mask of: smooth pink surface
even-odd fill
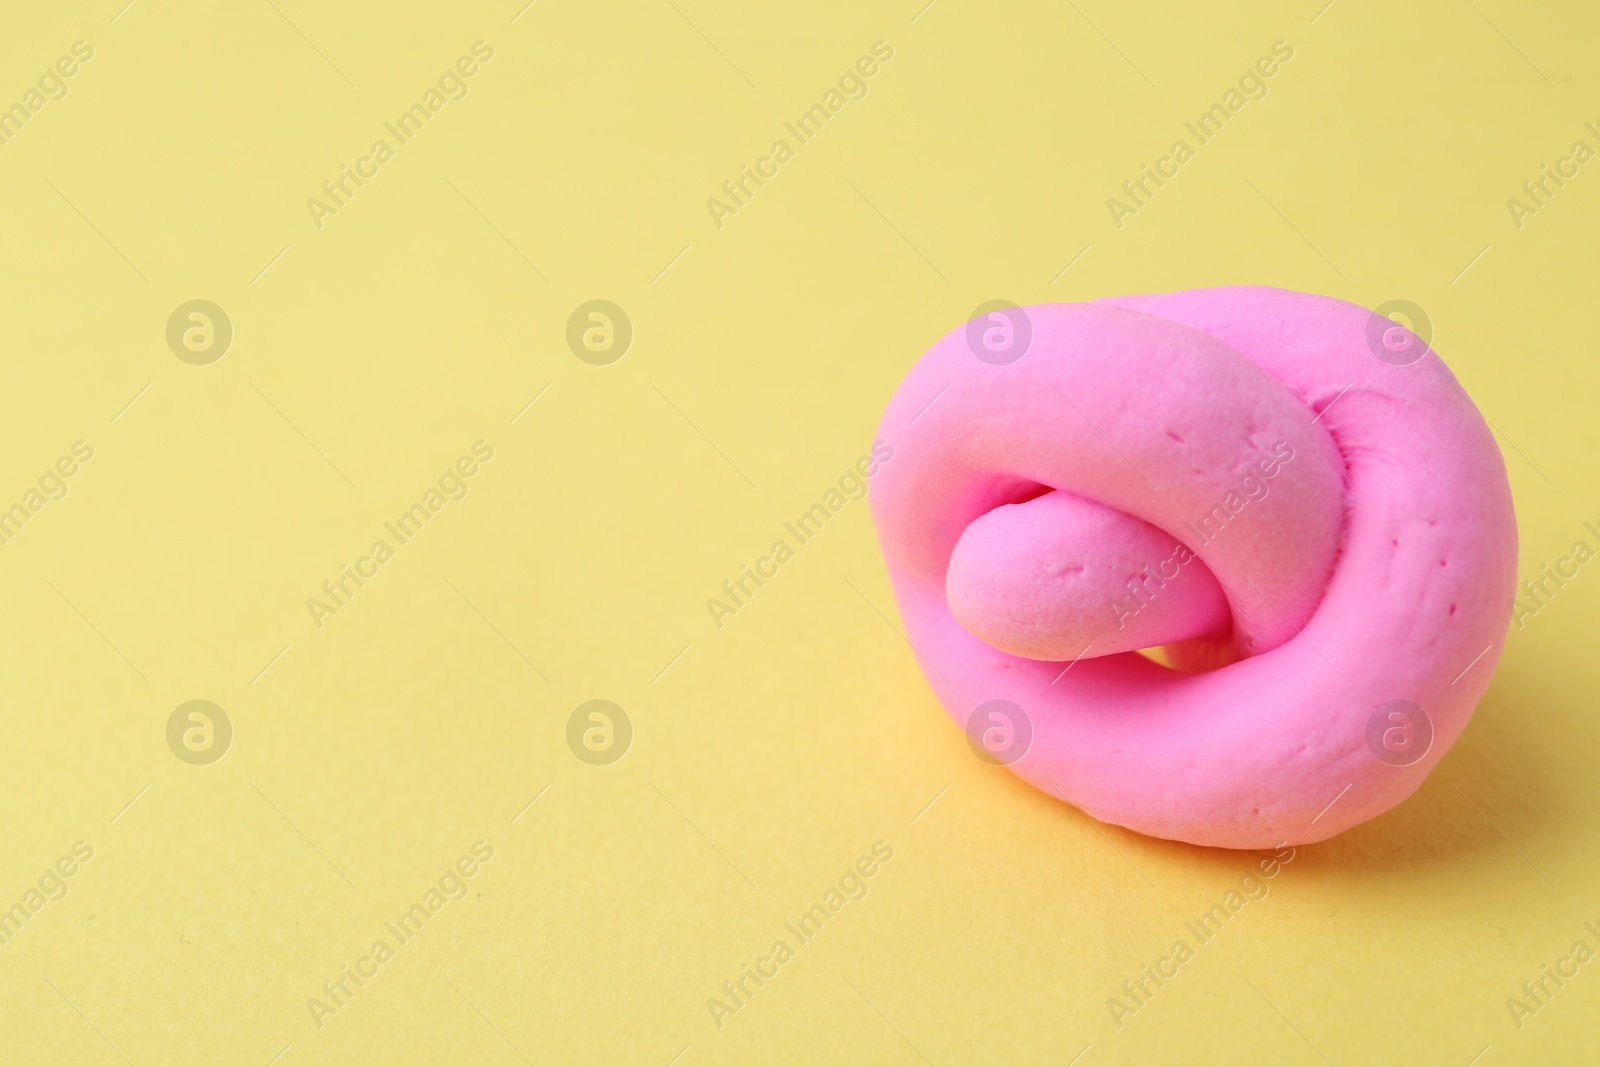
[[[1378,360],[1366,342],[1372,311],[1330,298],[1254,286],[1026,307],[1032,343],[1020,361],[1000,367],[974,357],[960,328],[940,340],[912,368],[890,402],[877,434],[896,451],[874,480],[869,498],[906,630],[929,682],[958,724],[988,700],[1009,699],[1027,713],[1035,736],[1013,772],[1098,818],[1162,838],[1257,849],[1324,839],[1389,809],[1412,793],[1460,732],[1489,682],[1506,634],[1515,579],[1516,529],[1504,464],[1484,420],[1433,352],[1404,367]],[[1367,744],[1368,719],[1379,705],[1398,698],[1419,705],[1433,722],[1433,747],[1404,768],[1379,760]],[[1162,643],[1184,665],[1227,664],[1198,674],[1172,671],[1128,650]],[[1128,583],[1154,571],[1172,578],[1130,598]]]

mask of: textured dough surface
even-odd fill
[[[1157,836],[1210,845],[1259,849],[1324,839],[1387,810],[1412,793],[1460,732],[1488,684],[1506,635],[1515,580],[1516,528],[1503,460],[1482,417],[1433,351],[1405,367],[1380,361],[1367,346],[1373,312],[1335,299],[1255,286],[1027,307],[1033,341],[1020,361],[998,366],[974,358],[959,328],[940,340],[913,366],[889,403],[878,432],[896,451],[872,485],[870,503],[907,633],[930,684],[958,724],[988,700],[1011,700],[1032,723],[1031,746],[1009,769],[1097,818]],[[1417,704],[1432,722],[1432,747],[1407,767],[1379,760],[1367,743],[1368,718],[1392,699]],[[1224,665],[1191,674],[1165,668],[1130,650],[1161,644],[1179,665]]]

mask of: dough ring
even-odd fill
[[[1417,336],[1368,310],[1336,299],[1255,286],[997,310],[943,337],[913,366],[889,403],[878,432],[895,450],[874,481],[869,499],[907,636],[929,683],[979,755],[1105,822],[1196,844],[1255,849],[1323,840],[1391,808],[1411,794],[1460,733],[1489,682],[1508,629],[1517,555],[1515,518],[1504,462],[1483,419],[1441,360]],[[1160,646],[1170,668],[1137,653]]]

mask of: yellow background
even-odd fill
[[[0,953],[0,1062],[21,1064],[668,1063],[1568,1063],[1594,1059],[1599,961],[1517,1028],[1505,1002],[1600,920],[1593,648],[1600,578],[1587,569],[1512,637],[1474,724],[1415,797],[1375,822],[1306,849],[1138,1014],[1115,1025],[1106,1002],[1242,877],[1255,856],[1174,844],[1099,825],[977,760],[931,696],[901,638],[866,504],[852,504],[719,631],[704,604],[868,448],[878,414],[910,362],[984,301],[1046,302],[1230,283],[1269,283],[1374,305],[1403,298],[1427,309],[1436,344],[1500,432],[1519,511],[1523,576],[1562,556],[1600,512],[1594,432],[1593,288],[1600,177],[1591,164],[1519,231],[1504,203],[1600,119],[1591,67],[1600,15],[1581,3],[1229,4],[825,3],[778,7],[693,0],[317,5],[298,0],[102,0],[10,12],[0,44],[0,102],[13,101],[80,38],[96,54],[0,153],[4,203],[0,502],[10,504],[80,438],[96,455],[0,554],[6,710],[0,908],[18,900],[77,839],[96,854]],[[1119,231],[1104,203],[1280,39],[1296,54],[1232,123]],[[480,438],[496,456],[337,616],[313,626],[305,603]],[[880,39],[895,57],[745,208],[718,230],[704,204]],[[495,58],[335,216],[316,228],[305,203],[480,38]],[[469,886],[319,1030],[306,1004],[480,838],[496,851]],[[720,1030],[705,1004],[880,839],[895,859]],[[598,697],[624,707],[636,733],[626,758],[605,768],[580,763],[564,741],[572,709]],[[624,307],[636,336],[620,363],[591,367],[566,348],[567,316],[595,297]],[[190,698],[217,702],[237,732],[221,762],[190,767],[166,747],[167,717]],[[236,336],[219,363],[189,366],[164,341],[172,309],[199,297],[225,308]]]

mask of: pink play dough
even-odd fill
[[[975,357],[964,328],[948,333],[915,364],[890,401],[877,434],[895,450],[872,483],[871,506],[908,638],[930,684],[953,719],[975,733],[991,722],[978,708],[999,699],[1019,707],[1032,733],[1012,772],[1100,820],[1195,844],[1258,849],[1323,840],[1391,808],[1411,794],[1460,733],[1488,685],[1506,635],[1515,582],[1516,528],[1504,462],[1482,417],[1433,351],[1404,366],[1379,359],[1369,341],[1374,312],[1336,299],[1262,287],[1231,287],[1026,308],[1032,341],[1021,359],[1003,366]],[[1409,762],[1380,758],[1368,724],[1391,701],[1409,701],[1432,727],[1429,748]],[[1132,651],[1157,645],[1184,671],[1164,667]]]

